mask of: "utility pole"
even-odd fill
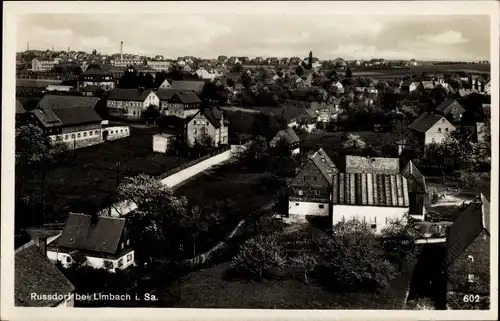
[[[117,179],[116,186],[118,187],[120,183],[120,168],[121,164],[122,163],[118,162],[116,164],[116,169]]]

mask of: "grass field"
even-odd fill
[[[46,170],[45,191],[45,196],[48,212],[53,212],[55,218],[64,220],[69,211],[84,212],[91,212],[105,207],[110,198],[114,201],[118,180],[128,176],[135,176],[141,173],[153,175],[158,175],[195,158],[180,157],[163,155],[152,151],[152,134],[159,132],[158,128],[143,129],[131,128],[131,136],[129,137],[77,150],[69,153],[69,160],[56,165]],[[33,195],[35,203],[41,202],[41,171],[35,173],[34,177],[25,183],[23,189],[24,195]],[[116,165],[120,161],[120,171]]]
[[[313,279],[307,285],[302,281],[300,273],[288,271],[279,273],[278,277],[260,282],[231,281],[225,280],[225,273],[229,266],[228,262],[192,273],[184,277],[181,284],[181,302],[176,303],[173,307],[180,308],[237,308],[260,309],[402,309],[413,268],[414,262],[408,264],[408,268],[392,281],[390,287],[375,293],[333,293],[327,291]],[[172,288],[170,292],[177,291]]]

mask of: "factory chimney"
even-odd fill
[[[120,59],[123,60],[123,41],[121,41],[120,46]]]
[[[27,51],[31,50],[29,48],[29,42],[27,42]]]

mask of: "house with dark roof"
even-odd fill
[[[130,227],[125,219],[116,217],[70,213],[60,236],[47,246],[47,257],[54,261],[60,261],[65,267],[74,262],[75,257],[80,256],[86,257],[88,264],[96,268],[102,268],[112,272],[120,269],[122,270],[134,265],[134,260],[135,254],[130,237]]]
[[[462,115],[465,111],[465,109],[454,99],[446,99],[436,108],[436,112],[440,113],[441,115],[448,116],[448,115],[452,116],[452,117],[454,121],[458,121],[460,120]]]
[[[100,65],[92,65],[78,76],[78,86],[79,90],[83,90],[88,86],[94,86],[101,89],[106,90],[112,90],[115,88],[116,84],[113,74],[107,70],[103,69]]]
[[[424,112],[407,127],[411,129],[415,137],[419,142],[425,146],[432,144],[438,144],[444,141],[449,133],[455,130],[455,126],[442,115],[437,114],[433,113]]]
[[[14,265],[14,272],[15,276],[14,283],[14,302],[15,306],[24,307],[74,307],[74,295],[75,287],[64,275],[46,256],[43,248],[38,247],[32,240],[15,250]]]
[[[193,115],[197,113],[201,106],[201,100],[198,96],[194,91],[184,91],[176,89],[158,89],[156,92],[157,97],[159,98],[160,104],[160,110],[163,115],[168,116],[175,116],[181,118],[185,118]]]
[[[400,86],[400,90],[406,93],[411,93],[417,90],[420,84],[421,83],[415,82],[412,81],[412,80],[406,79],[408,80],[401,81]]]
[[[211,108],[204,108],[198,109],[196,113],[185,118],[184,127],[184,141],[188,146],[192,146],[199,144],[203,146],[218,147],[218,146],[228,144],[228,122],[221,111],[215,107]]]
[[[74,149],[98,144],[102,142],[102,119],[94,109],[99,100],[95,97],[47,95],[39,102],[37,108],[33,111],[31,116],[41,127],[52,143],[65,143],[70,149]]]
[[[161,84],[158,89],[168,89],[172,87],[172,79],[168,79],[168,78],[164,80]]]
[[[288,189],[289,202],[288,211],[290,216],[329,216],[331,212],[331,197],[330,199],[333,178],[338,172],[334,163],[322,148],[310,156],[307,161],[292,180]]]
[[[201,94],[202,91],[205,84],[205,81],[193,80],[173,80],[171,84],[171,88],[183,91],[193,91],[197,94]]]
[[[467,294],[490,295],[490,203],[488,199],[485,195],[481,194],[475,201],[468,205],[451,226],[448,232],[446,243],[446,255],[443,268],[447,281],[447,288],[448,294],[456,293]]]
[[[281,142],[279,141],[284,141],[287,145],[292,154],[298,154],[300,151],[300,139],[292,128],[285,128],[287,129],[280,130],[275,136],[269,143],[271,148],[275,148]]]
[[[107,98],[107,106],[110,116],[127,120],[137,120],[141,118],[144,111],[150,106],[160,107],[160,102],[158,97],[155,92],[149,89],[130,89],[116,88],[110,92]]]

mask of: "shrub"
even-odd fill
[[[265,273],[269,271],[269,269],[274,267],[281,268],[285,265],[285,261],[282,255],[281,247],[277,238],[275,235],[269,235],[267,236],[259,235],[248,240],[242,245],[238,254],[232,259],[231,267],[237,274],[250,279],[255,279],[262,280]]]

